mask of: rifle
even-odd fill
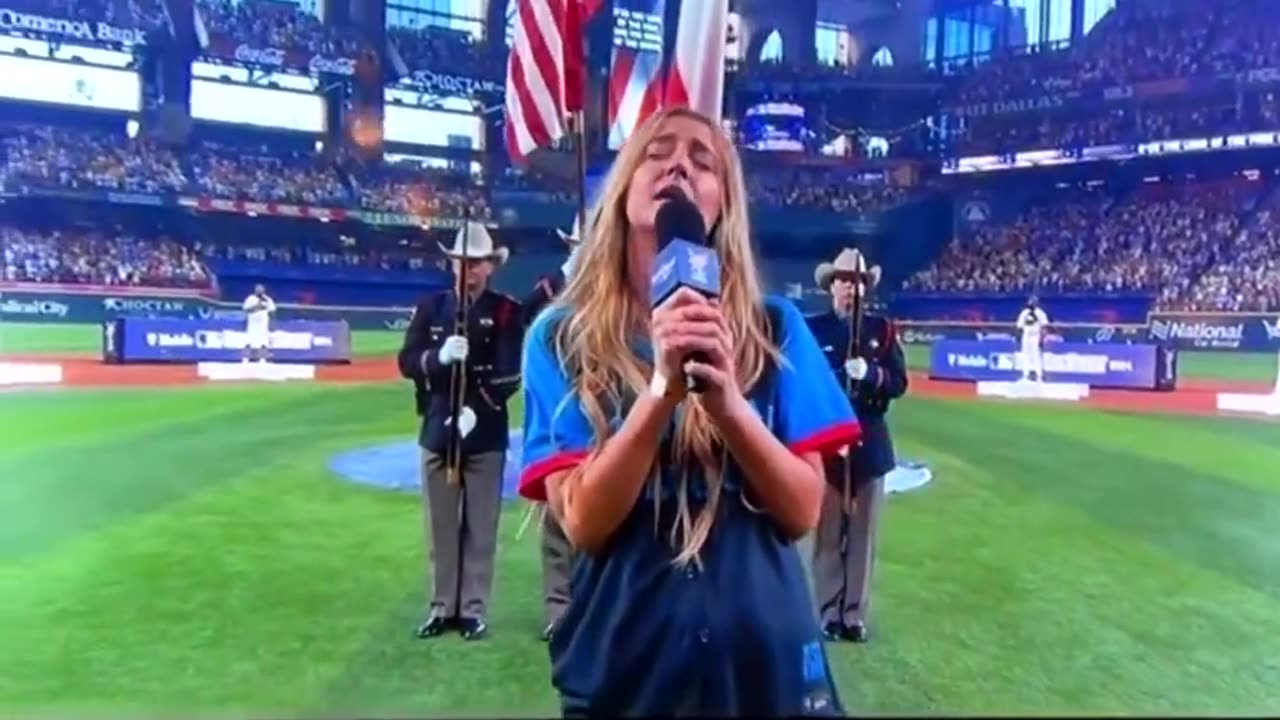
[[[465,401],[466,373],[466,360],[452,364],[449,392],[450,402],[449,406],[450,418],[446,455],[446,467],[448,471],[448,483],[456,486],[461,484],[461,434],[459,428],[460,413]],[[455,292],[457,296],[453,334],[466,337],[467,333],[470,304],[470,296],[466,286],[468,263],[470,224],[464,220],[462,240],[462,254],[455,280]]]
[[[841,618],[843,617],[846,602],[845,593],[848,582],[848,561],[850,528],[853,513],[856,509],[856,500],[853,489],[853,460],[854,448],[850,447],[844,459],[842,470],[841,520],[838,545],[841,562],[842,583],[839,597]],[[854,280],[855,293],[849,319],[849,342],[845,354],[846,361],[856,358],[860,352],[864,307],[863,295],[866,287],[864,275],[858,272]],[[852,401],[856,381],[845,371],[845,393]]]
[[[447,483],[459,488],[457,511],[458,515],[457,564],[457,583],[455,594],[459,614],[461,611],[461,589],[464,572],[464,541],[467,535],[466,518],[466,488],[461,466],[462,462],[462,437],[459,425],[461,410],[465,401],[466,375],[466,359],[451,366],[449,405],[450,418],[446,451]],[[470,295],[466,285],[469,260],[469,243],[470,225],[468,212],[464,217],[461,254],[454,283],[457,298],[453,331],[455,335],[467,336]]]

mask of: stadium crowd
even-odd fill
[[[387,36],[409,70],[430,70],[472,78],[484,78],[500,80],[505,72],[505,53],[495,57],[480,43],[476,42],[470,33],[436,26],[416,28],[401,26],[388,27]]]
[[[951,140],[949,152],[959,155],[978,155],[1047,148],[1080,148],[1085,146],[1210,136],[1230,133],[1280,129],[1274,94],[1268,87],[1247,87],[1219,94],[1210,83],[1199,87],[1191,80],[1280,67],[1280,8],[1262,0],[1243,0],[1206,7],[1203,3],[1181,0],[1162,5],[1118,4],[1079,42],[1066,47],[1035,50],[962,66],[948,106],[962,118],[959,131]],[[1164,81],[1173,84],[1147,98],[1134,95],[1134,85]],[[1024,110],[992,111],[992,103],[1015,100],[1032,101]]]
[[[324,206],[345,205],[349,200],[349,191],[329,161],[312,153],[283,151],[263,145],[258,147],[234,146],[205,142],[191,157],[193,186],[199,194],[221,198],[295,203]]]
[[[249,142],[234,145],[206,140],[197,142],[180,155],[152,142],[101,130],[21,124],[0,126],[0,184],[12,189],[22,186],[149,193],[183,193],[216,198],[342,207],[425,216],[458,216],[468,209],[474,218],[491,218],[490,192],[539,192],[551,200],[566,201],[575,196],[565,181],[532,173],[504,172],[493,185],[452,169],[429,167],[410,162],[364,164],[342,155],[338,157]],[[843,212],[874,213],[903,201],[905,194],[898,188],[855,183],[848,172],[836,170],[795,171],[773,169],[751,171],[748,185],[754,201],[773,207],[802,207]]]
[[[1158,308],[1170,310],[1254,311],[1280,308],[1280,233],[1274,229],[1270,214],[1280,209],[1275,193],[1255,181],[1206,184],[1145,186],[1120,201],[1102,193],[1033,206],[1010,224],[981,229],[970,237],[958,237],[931,266],[909,278],[904,289],[932,293],[1096,293],[1149,292],[1156,295]]]
[[[259,48],[328,56],[353,57],[359,50],[359,41],[334,28],[323,24],[317,15],[299,8],[295,3],[272,2],[268,0],[197,0],[196,7],[209,34],[234,38],[236,42]]]
[[[197,242],[192,244],[195,252],[207,261],[228,260],[256,263],[359,268],[377,270],[406,270],[411,271],[432,268],[444,269],[447,265],[443,256],[431,250],[407,248],[367,248],[351,246],[338,247],[316,246],[293,246],[283,245],[269,246],[236,244],[213,242]]]
[[[0,149],[3,153],[0,180],[7,188],[17,184],[32,186],[156,193],[180,191],[188,183],[177,158],[172,152],[146,141],[128,141],[121,135],[34,125],[17,125],[0,129]]]
[[[838,170],[803,170],[790,172],[780,171],[749,171],[747,180],[752,202],[769,207],[801,207],[851,213],[872,214],[896,205],[906,198],[906,191],[896,186],[860,184],[853,179],[850,173]]]
[[[5,281],[46,283],[206,288],[211,285],[212,277],[196,253],[187,246],[168,238],[145,238],[130,234],[77,230],[41,231],[8,225],[0,227],[0,254],[3,258],[3,277]]]

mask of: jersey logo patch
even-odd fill
[[[825,662],[820,642],[814,641],[802,646],[802,675],[806,684],[825,680],[826,676]]]

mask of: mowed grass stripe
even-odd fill
[[[137,515],[161,510],[163,506],[294,455],[319,438],[344,438],[364,429],[371,417],[385,420],[387,430],[407,424],[400,413],[388,412],[397,396],[386,388],[357,393],[344,388],[329,388],[303,393],[285,389],[265,388],[257,390],[265,404],[235,405],[230,412],[219,410],[215,395],[191,391],[187,401],[206,410],[205,414],[192,413],[179,420],[119,436],[96,435],[83,442],[59,445],[46,450],[24,450],[0,458],[0,493],[0,561],[18,558]],[[107,417],[96,417],[87,405],[74,422],[95,424],[109,421]],[[145,400],[137,411],[145,412]]]
[[[107,437],[121,443],[127,443],[131,435],[157,431],[175,423],[204,420],[213,423],[219,422],[218,416],[238,412],[264,411],[275,404],[325,391],[321,385],[273,386],[265,393],[262,386],[199,386],[184,388],[79,389],[54,392],[37,391],[17,392],[4,396],[2,401],[6,411],[0,418],[0,450],[6,451],[5,458],[12,458],[11,452],[46,452],[56,447]]]
[[[294,713],[335,675],[390,604],[398,601],[421,574],[420,526],[407,498],[344,486],[325,478],[314,444],[307,452],[131,522],[67,545],[35,562],[0,572],[8,648],[0,674],[0,706],[33,707],[70,701],[104,710]]]
[[[1077,406],[1054,406],[1032,403],[982,401],[983,414],[1034,428],[1038,432],[1099,446],[1148,460],[1212,475],[1222,480],[1258,490],[1280,494],[1280,424],[1239,419],[1208,417],[1191,418],[1123,412],[1101,412]]]
[[[550,664],[547,645],[538,639],[544,623],[539,552],[540,536],[535,523],[521,538],[517,536],[527,505],[507,503],[500,528],[494,591],[490,611],[491,637],[487,643],[467,643],[454,634],[425,642],[412,637],[413,628],[423,619],[426,588],[421,580],[427,571],[420,554],[407,592],[385,613],[358,651],[348,657],[345,668],[316,699],[308,714],[372,715],[440,714],[447,711],[450,716],[500,716],[549,717],[559,715],[559,703],[550,683]],[[420,523],[420,510],[412,519]],[[414,510],[421,506],[413,499]]]
[[[342,446],[331,439],[287,461],[85,539],[0,574],[7,618],[23,618],[27,630],[11,638],[14,648],[37,643],[57,627],[88,627],[68,641],[27,654],[20,667],[0,668],[0,678],[12,678],[7,690],[0,680],[0,706],[31,707],[75,697],[78,705],[121,712],[166,709],[295,713],[302,709],[387,707],[401,714],[437,714],[470,708],[476,712],[529,712],[530,693],[542,690],[541,716],[555,709],[547,681],[546,646],[534,639],[541,624],[536,532],[514,539],[524,506],[510,505],[504,518],[494,621],[496,641],[478,646],[458,642],[422,643],[410,635],[424,609],[424,559],[422,515],[417,498],[351,487],[324,474],[322,460]],[[75,657],[75,671],[60,670]],[[85,662],[80,644],[90,648]]]
[[[1163,424],[1176,426],[1182,429],[1214,434],[1220,439],[1232,439],[1236,441],[1247,441],[1273,452],[1280,451],[1280,423],[1277,419],[1260,416],[1247,417],[1229,416],[1215,418],[1213,422],[1205,422],[1203,417],[1179,415],[1161,416],[1157,419]],[[1275,479],[1280,480],[1280,475]]]
[[[956,448],[966,448],[966,458],[1010,484],[1074,508],[1104,524],[1144,540],[1174,556],[1216,572],[1280,599],[1280,533],[1280,494],[1224,480],[1216,475],[1120,450],[1089,439],[1077,439],[1045,431],[1036,423],[1018,423],[1018,415],[1007,407],[954,402],[927,427],[913,426],[911,431]],[[1187,452],[1212,452],[1212,448],[1197,448],[1171,426],[1163,441],[1170,448],[1185,447]]]
[[[1272,692],[1280,676],[1267,636],[1280,630],[1280,603],[1243,585],[1224,583],[1219,573],[1173,557],[1085,513],[1005,480],[1002,467],[979,468],[947,458],[964,456],[965,444],[923,432],[903,432],[904,452],[929,458],[938,480],[919,493],[893,497],[885,515],[874,614],[877,637],[867,649],[838,646],[833,651],[842,688],[851,689],[862,712],[1039,713],[1255,712],[1280,707]],[[946,410],[913,407],[911,423],[931,423]],[[1070,473],[1065,469],[1045,479],[1058,482]]]

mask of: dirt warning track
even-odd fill
[[[1217,392],[1267,393],[1272,389],[1264,384],[1182,380],[1177,391],[1165,392],[1093,389],[1085,400],[1070,405],[1117,411],[1206,415],[1221,415],[1217,408]],[[6,361],[56,363],[63,367],[63,387],[167,387],[212,384],[199,376],[195,365],[146,364],[136,365],[110,365],[92,357],[38,356],[7,356]],[[345,365],[316,365],[316,381],[331,383],[363,383],[396,381],[400,379],[394,358],[362,358]],[[911,373],[910,395],[932,397],[977,400],[974,383],[931,380],[925,373]],[[1015,402],[1004,400],[986,400],[990,402]]]

